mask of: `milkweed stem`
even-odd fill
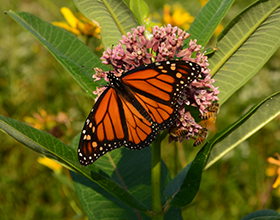
[[[163,138],[163,134],[160,134],[152,144],[152,157],[151,166],[152,164],[151,171],[151,176],[152,202],[152,211],[155,215],[151,218],[154,220],[163,220],[162,206],[161,201],[161,142]]]

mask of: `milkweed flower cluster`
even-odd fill
[[[199,132],[202,128],[195,120],[189,111],[184,107],[189,106],[197,107],[201,114],[207,113],[207,109],[213,102],[218,101],[218,89],[213,86],[214,81],[211,77],[207,58],[201,51],[201,46],[196,44],[197,40],[191,40],[189,43],[189,47],[183,49],[183,43],[190,35],[179,28],[168,25],[163,27],[156,26],[152,28],[152,36],[149,40],[145,35],[145,26],[139,26],[135,29],[132,29],[132,33],[128,32],[126,37],[124,34],[118,44],[112,49],[108,48],[103,54],[102,58],[102,63],[113,66],[112,72],[117,76],[120,76],[124,73],[137,67],[155,62],[171,60],[177,59],[194,62],[200,65],[202,69],[201,71],[202,79],[193,81],[189,87],[184,91],[179,101],[180,107],[180,115],[176,121],[175,124],[178,129],[188,129],[184,137],[170,137],[171,139],[180,140],[184,138],[188,139],[199,134]],[[107,82],[106,73],[99,69],[100,68],[95,68],[96,74],[92,76],[96,81],[104,78]],[[93,93],[99,96],[107,87],[99,88]]]

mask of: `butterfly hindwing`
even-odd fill
[[[131,103],[124,99],[122,99],[124,112],[127,125],[128,133],[128,139],[125,144],[124,146],[132,150],[140,150],[144,148],[149,146],[152,141],[156,138],[158,131],[158,127],[156,123],[151,122],[145,118],[142,114],[139,113],[138,109],[136,109],[134,105],[131,104]]]
[[[175,109],[179,107],[177,106],[174,107],[167,104],[163,104],[145,96],[138,93],[134,93],[135,97],[139,103],[143,106],[146,112],[148,112],[153,121],[154,122],[158,125],[160,130],[162,130],[169,126],[169,125],[173,123],[179,112]]]

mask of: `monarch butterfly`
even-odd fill
[[[187,61],[162,61],[139,67],[127,72],[120,77],[116,77],[112,72],[106,73],[109,80],[109,84],[93,107],[86,121],[82,131],[78,149],[78,158],[81,165],[86,166],[92,163],[107,152],[123,146],[131,150],[139,150],[149,146],[156,137],[159,131],[170,127],[174,122],[178,114],[178,110],[179,106],[177,101],[184,89],[194,80],[201,77],[201,68],[198,64]]]

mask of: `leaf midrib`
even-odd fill
[[[279,4],[272,8],[271,7],[270,13],[267,13],[267,16],[265,16],[261,19],[254,25],[252,27],[254,28],[249,29],[250,31],[246,32],[248,33],[244,35],[243,40],[238,41],[238,43],[234,46],[233,46],[231,50],[226,54],[225,55],[215,67],[212,68],[212,73],[216,73],[226,62],[232,55],[234,53],[239,50],[237,49],[240,48],[243,43],[251,36],[252,36],[253,32],[255,32],[266,19],[278,8],[280,4]],[[243,21],[244,24],[246,24],[249,22],[245,22]],[[230,40],[225,36],[228,41],[230,42]],[[243,17],[240,18],[243,19]],[[250,17],[251,19],[251,16]]]
[[[112,18],[116,24],[123,36],[124,34],[125,36],[125,33],[122,27],[118,21],[115,15],[112,10],[109,6],[106,1],[102,1],[104,2],[104,4],[108,10],[112,17]],[[120,3],[115,7],[118,8],[121,3]]]

